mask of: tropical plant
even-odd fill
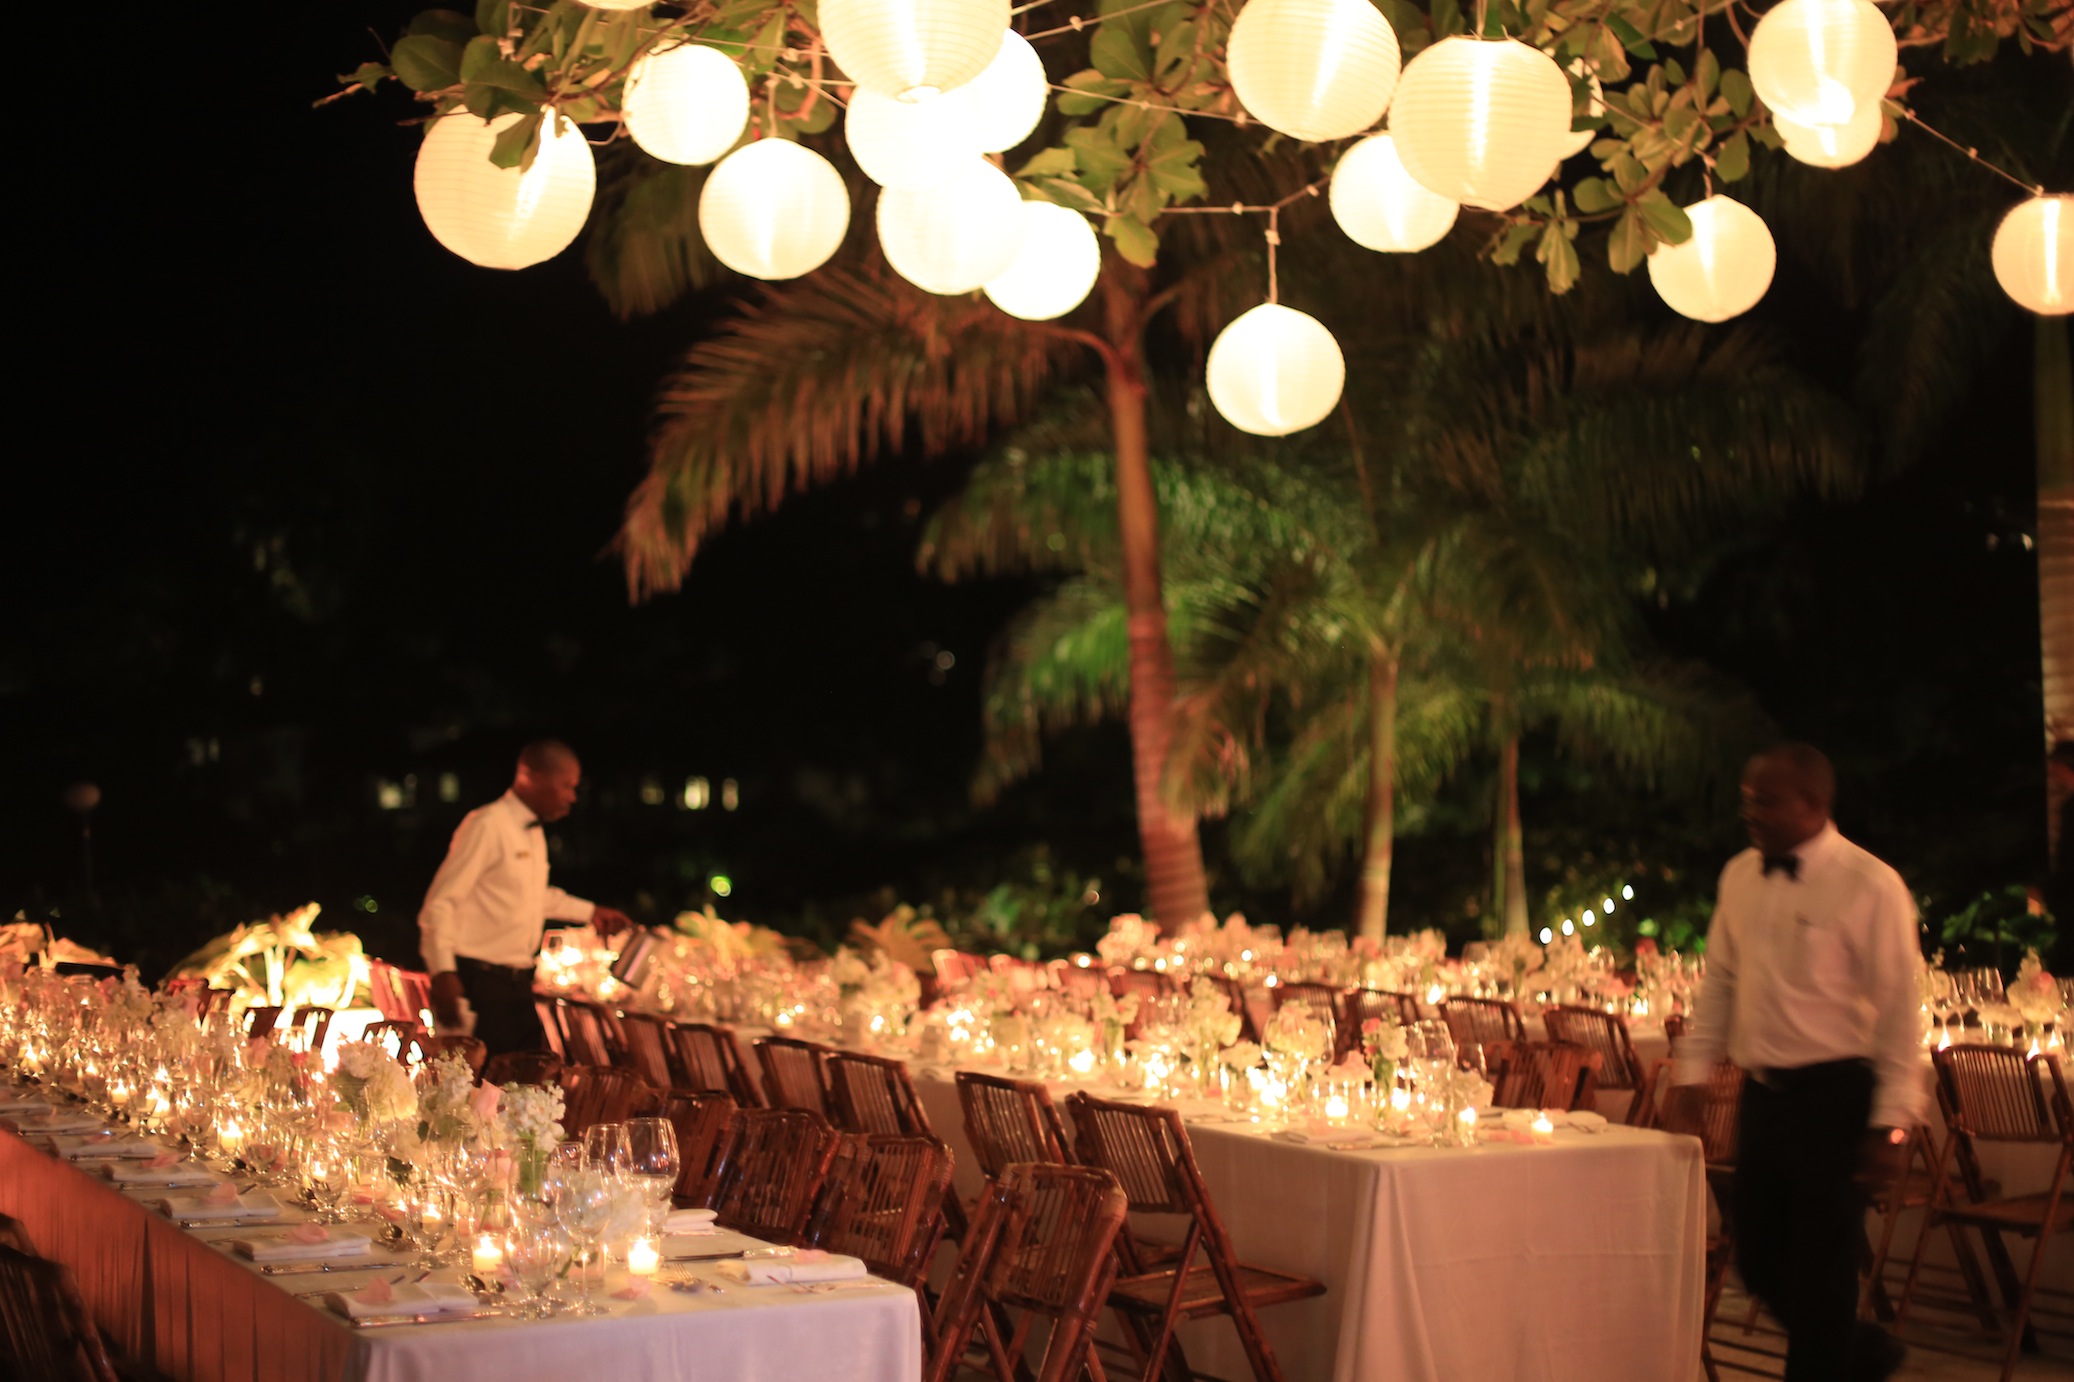
[[[351,933],[315,933],[312,926],[321,908],[314,902],[290,912],[246,925],[208,942],[173,968],[171,975],[206,979],[210,987],[233,990],[232,1008],[241,1012],[248,1005],[345,1008],[365,998],[369,983],[369,966],[358,937]]]

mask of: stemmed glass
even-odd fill
[[[528,1294],[521,1313],[524,1318],[544,1318],[555,1313],[558,1307],[546,1293],[571,1255],[570,1238],[552,1218],[537,1215],[522,1219],[509,1232],[506,1243],[506,1261]]]
[[[601,1255],[603,1238],[611,1223],[615,1207],[615,1185],[612,1177],[594,1167],[568,1173],[561,1192],[558,1212],[560,1221],[577,1241],[583,1255],[580,1271],[580,1299],[571,1312],[580,1315],[598,1315],[606,1312],[592,1300],[590,1267]]]
[[[628,1170],[628,1154],[626,1138],[626,1123],[599,1123],[584,1129],[582,1144],[586,1163],[592,1168],[616,1176],[624,1176]]]
[[[629,1120],[624,1126],[623,1140],[626,1152],[626,1175],[642,1192],[648,1208],[651,1232],[658,1229],[667,1212],[679,1174],[680,1156],[673,1125],[664,1117],[643,1117]]]

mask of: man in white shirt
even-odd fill
[[[1675,1123],[1695,1112],[1699,1083],[1725,1057],[1745,1072],[1731,1214],[1743,1283],[1786,1325],[1788,1382],[1852,1382],[1886,1377],[1899,1366],[1906,1349],[1876,1326],[1855,1321],[1866,1187],[1884,1185],[1900,1170],[1908,1133],[1921,1117],[1927,1087],[1921,1065],[1918,974],[1922,964],[1916,912],[1909,891],[1895,870],[1841,836],[1830,819],[1835,777],[1827,758],[1811,746],[1788,743],[1752,759],[1742,779],[1743,817],[1753,845],[1724,867],[1707,944],[1707,972],[1679,1058],[1667,1119]]]
[[[631,924],[625,914],[572,896],[549,884],[548,850],[541,824],[565,818],[575,800],[582,770],[574,752],[558,741],[541,739],[522,749],[512,787],[500,798],[469,813],[456,830],[447,855],[431,885],[420,914],[421,951],[432,976],[432,1008],[440,1023],[458,1027],[463,995],[476,1014],[475,1033],[493,1054],[538,1049],[546,1045],[533,999],[534,962],[547,919],[588,923],[607,936]]]

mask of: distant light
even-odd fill
[[[1588,926],[1594,924],[1596,920],[1595,912],[1588,909],[1583,912],[1583,923]]]
[[[731,879],[723,874],[715,874],[709,878],[709,887],[716,897],[727,897],[731,895],[732,887]]]
[[[683,809],[692,810],[704,810],[711,801],[710,785],[707,779],[701,776],[694,776],[686,779],[680,800]]]
[[[666,793],[660,781],[652,777],[647,777],[642,780],[639,790],[639,797],[644,805],[655,806],[663,804],[666,798]]]
[[[1602,912],[1609,915],[1615,908],[1615,904],[1611,897],[1607,897],[1602,900]]]
[[[739,784],[734,778],[724,779],[721,787],[720,802],[722,809],[729,812],[737,810],[739,805]]]
[[[452,772],[442,772],[438,780],[438,796],[442,802],[456,802],[460,797],[460,782],[457,774]]]
[[[1653,920],[1645,919],[1637,925],[1637,933],[1644,936],[1656,936],[1659,930],[1657,923]]]
[[[935,655],[934,663],[937,668],[947,671],[954,667],[956,662],[955,655],[948,650],[942,650]]]
[[[1547,927],[1543,927],[1540,931],[1539,936],[1541,943],[1547,944],[1553,941],[1553,933],[1551,929]]]
[[[402,784],[383,779],[377,782],[377,802],[380,809],[387,810],[400,810],[404,803]]]
[[[353,906],[358,910],[371,914],[378,912],[378,901],[371,896],[363,895],[354,901]]]
[[[1561,924],[1561,933],[1567,936],[1575,934],[1575,928],[1571,920],[1565,918]],[[1591,924],[1590,919],[1591,915],[1588,911],[1586,914],[1586,926]]]
[[[1624,900],[1632,900],[1634,893],[1632,886],[1628,885],[1624,885],[1621,890],[1621,895]]]
[[[250,679],[249,686],[249,693],[255,698],[263,697],[264,691],[264,683],[262,678],[255,676]]]

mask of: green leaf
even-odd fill
[[[1496,248],[1492,252],[1492,260],[1499,265],[1515,265],[1527,245],[1542,231],[1540,225],[1532,221],[1519,221],[1508,225]]]
[[[1636,205],[1655,238],[1667,244],[1683,243],[1691,237],[1692,229],[1688,214],[1659,190],[1653,190],[1638,201]]]
[[[1642,263],[1650,249],[1652,242],[1646,223],[1640,211],[1631,204],[1616,222],[1609,240],[1608,251],[1609,263],[1616,273],[1626,274]]]
[[[399,40],[392,51],[392,62],[400,80],[414,91],[424,93],[443,90],[461,81],[462,47],[449,39],[430,35],[413,35]]]
[[[1646,37],[1629,22],[1617,14],[1607,16],[1607,27],[1616,34],[1627,51],[1646,60],[1655,60],[1658,54]]]
[[[1562,222],[1549,223],[1542,234],[1536,256],[1545,267],[1548,286],[1554,294],[1561,295],[1573,288],[1581,275],[1581,265],[1572,239],[1566,234]]]
[[[475,19],[452,10],[435,9],[421,12],[412,18],[405,30],[406,36],[429,36],[443,38],[460,45],[466,43],[480,32]]]
[[[1032,180],[1024,184],[1026,193],[1035,193],[1038,198],[1077,210],[1100,213],[1107,210],[1105,202],[1076,181],[1066,178],[1046,177]]]
[[[1616,154],[1608,166],[1623,196],[1632,196],[1648,179],[1648,170],[1638,158],[1628,153]]]
[[[1056,106],[1063,115],[1085,115],[1109,107],[1113,101],[1103,98],[1121,96],[1129,90],[1127,83],[1113,81],[1094,69],[1085,69],[1070,76],[1062,84],[1069,89],[1056,97]]]
[[[1724,183],[1734,183],[1747,176],[1750,166],[1750,153],[1748,136],[1743,132],[1739,132],[1723,142],[1715,156],[1714,170]]]
[[[1603,178],[1585,178],[1577,184],[1571,194],[1577,210],[1585,214],[1596,214],[1612,210],[1624,200],[1613,183]]]
[[[1082,184],[1097,194],[1107,193],[1132,166],[1133,159],[1097,128],[1083,126],[1070,129],[1065,134],[1066,143],[1074,150]]]
[[[515,122],[497,134],[492,150],[490,160],[493,165],[506,169],[530,166],[540,136],[541,122],[537,119],[529,121],[523,119]]]
[[[1178,119],[1166,126],[1175,132],[1172,137],[1156,137],[1153,146],[1159,150],[1146,161],[1145,176],[1162,192],[1175,202],[1207,197],[1208,187],[1199,167],[1206,149],[1200,142],[1181,137],[1182,125]]]
[[[1090,59],[1097,71],[1112,79],[1136,82],[1150,81],[1152,74],[1151,55],[1144,45],[1141,37],[1124,24],[1104,22],[1097,30],[1090,47]]]
[[[483,36],[501,37],[507,34],[509,27],[509,0],[478,0],[475,12],[475,28]]]
[[[1077,172],[1077,163],[1073,150],[1063,147],[1056,146],[1042,150],[1032,157],[1016,170],[1013,176],[1019,179],[1070,176]]]
[[[1156,264],[1159,244],[1157,233],[1140,221],[1126,216],[1111,216],[1105,223],[1103,233],[1114,241],[1120,254],[1130,263],[1148,268]]]
[[[1616,34],[1606,27],[1594,27],[1587,54],[1590,67],[1605,86],[1628,79],[1632,70],[1625,48]]]
[[[1754,98],[1754,89],[1747,74],[1743,70],[1731,68],[1723,72],[1720,79],[1720,92],[1728,102],[1731,111],[1739,118],[1748,114]]]
[[[391,68],[379,63],[364,63],[358,67],[349,79],[342,77],[342,81],[348,80],[360,86],[371,90],[381,81],[393,75]]]
[[[1718,85],[1721,75],[1720,63],[1711,50],[1703,49],[1696,63],[1696,77],[1703,103],[1712,96]]]

